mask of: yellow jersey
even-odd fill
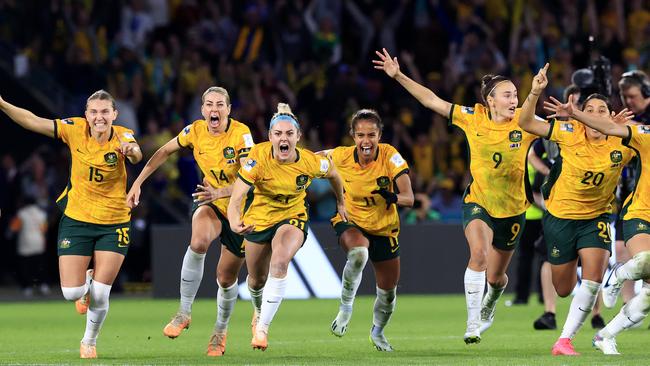
[[[245,124],[230,118],[223,134],[215,135],[210,134],[207,122],[203,120],[198,120],[187,126],[180,132],[177,138],[179,146],[191,148],[195,159],[202,173],[213,187],[222,188],[233,184],[240,168],[240,158],[245,158],[254,144],[250,130]],[[230,197],[223,197],[212,202],[226,218],[227,216],[227,209]]]
[[[574,120],[565,121],[551,120],[549,140],[556,142],[560,149],[560,158],[556,160],[552,168],[547,181],[542,188],[547,209],[553,216],[564,219],[591,219],[612,211],[612,203],[615,198],[614,193],[623,168],[633,158],[633,151],[623,146],[621,138],[608,136],[605,140],[591,142],[587,139],[584,124]]]
[[[386,202],[380,195],[370,193],[378,189],[384,189],[395,192],[396,188],[395,180],[403,174],[408,173],[409,168],[407,163],[393,146],[381,143],[378,147],[377,153],[370,165],[363,167],[359,166],[358,152],[356,146],[338,147],[332,150],[329,154],[333,164],[343,181],[346,213],[350,221],[372,235],[398,237],[400,224],[396,205],[391,205],[386,210]],[[342,221],[339,213],[331,221],[333,226]]]
[[[243,221],[247,224],[254,224],[256,233],[287,219],[308,220],[308,206],[305,200],[306,196],[306,190],[313,178],[321,178],[327,175],[332,167],[328,158],[321,157],[306,149],[296,148],[297,156],[296,161],[288,163],[280,163],[274,157],[271,142],[264,142],[253,147],[245,164],[239,171],[239,176],[244,182],[252,187],[244,209]]]
[[[130,210],[126,204],[126,191],[127,177],[125,165],[125,157],[116,150],[120,145],[118,138],[124,142],[135,142],[132,130],[120,126],[112,125],[109,139],[106,143],[100,144],[90,135],[90,128],[86,119],[78,117],[76,118],[58,119],[54,121],[55,130],[54,135],[68,145],[71,155],[71,163],[69,183],[56,202],[66,216],[79,221],[96,224],[118,224],[128,222],[130,218]]]
[[[637,169],[640,173],[637,177],[634,191],[628,196],[624,204],[623,215],[623,220],[640,219],[650,222],[650,172],[648,167],[650,167],[650,125],[635,125],[633,126],[628,126],[629,132],[629,137],[623,140],[623,144],[634,150],[638,156],[640,167]]]
[[[520,109],[516,109],[514,117],[510,121],[502,123],[496,123],[490,119],[489,110],[481,104],[476,104],[473,108],[453,104],[449,116],[450,123],[461,129],[465,134],[469,152],[471,182],[464,193],[464,203],[475,203],[485,208],[490,216],[497,218],[503,218],[510,217],[524,213],[532,201],[532,193],[527,177],[527,154],[532,142],[538,137],[521,129],[518,124]]]

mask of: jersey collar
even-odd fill
[[[354,159],[355,163],[359,164],[359,159],[358,152],[356,146],[355,146],[353,154],[354,155]],[[377,147],[377,150],[374,159],[374,161],[377,161],[379,153],[379,147]]]

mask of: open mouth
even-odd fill
[[[94,123],[95,127],[103,127],[107,125],[108,124],[104,121],[97,121]]]
[[[281,153],[288,153],[289,149],[289,145],[285,143],[281,144],[280,143],[279,148]]]
[[[511,113],[515,113],[516,107],[514,106],[512,107],[510,107],[509,110]]]
[[[218,125],[219,121],[220,120],[218,115],[214,115],[210,116],[210,125],[214,126]]]
[[[361,149],[362,153],[365,154],[370,154],[372,151],[372,147],[370,146],[362,146]]]

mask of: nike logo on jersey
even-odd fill
[[[481,137],[486,135],[484,134],[477,133],[476,136]]]
[[[78,147],[76,150],[76,151],[82,154],[86,154],[83,152],[82,152]]]
[[[199,150],[199,155],[202,155],[206,153],[207,152]]]

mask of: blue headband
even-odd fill
[[[277,122],[291,122],[299,131],[300,127],[298,123],[297,120],[290,115],[286,114],[279,114],[271,119],[269,127],[270,130]]]

